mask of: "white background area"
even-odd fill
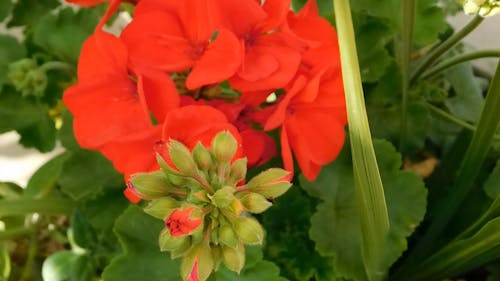
[[[16,132],[11,132],[0,135],[0,181],[7,181],[14,182],[25,188],[29,179],[34,172],[49,159],[63,151],[59,145],[53,152],[43,154],[34,149],[26,149],[18,144],[19,136]],[[500,14],[485,20],[477,30],[476,30],[465,39],[465,43],[472,49],[500,49]],[[496,65],[496,59],[483,59],[477,62],[480,67],[489,72],[494,72]],[[459,28],[467,23],[471,17],[460,14],[450,19],[450,23],[454,26]],[[0,33],[6,32],[0,25]]]

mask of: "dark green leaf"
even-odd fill
[[[18,130],[27,128],[37,123],[46,113],[46,109],[32,101],[24,98],[18,93],[9,87],[4,87],[3,92],[0,93],[0,134],[12,130]]]
[[[130,281],[177,281],[181,280],[180,273],[180,264],[179,260],[171,260],[170,255],[160,251],[158,244],[158,237],[161,230],[164,226],[161,220],[156,219],[146,214],[137,206],[130,206],[117,220],[115,226],[115,231],[118,236],[123,248],[124,253],[114,258],[110,264],[106,268],[103,274],[103,281],[121,281],[125,280]]]
[[[7,23],[9,27],[14,26],[27,26],[29,28],[37,24],[41,17],[48,13],[59,5],[59,1],[55,0],[46,0],[42,1],[38,0],[18,0],[15,5],[13,11],[11,20]]]
[[[13,62],[21,59],[26,56],[26,48],[21,44],[19,42],[15,37],[7,35],[0,34],[0,90],[5,82],[7,82],[8,65]],[[2,3],[5,1],[0,1]],[[1,12],[1,6],[0,9]]]
[[[484,189],[488,195],[489,196],[493,199],[497,198],[500,194],[500,160],[498,160],[494,169],[484,184]]]
[[[0,22],[2,22],[10,13],[12,6],[13,2],[10,0],[2,0],[4,1],[0,1]]]
[[[71,220],[71,228],[73,235],[73,240],[80,248],[89,249],[93,249],[96,245],[97,241],[97,237],[95,231],[87,220],[83,213],[77,208],[73,212]]]
[[[68,159],[69,155],[68,153],[63,153],[56,156],[50,160],[37,170],[30,179],[28,183],[26,188],[23,193],[26,197],[37,198],[44,197],[52,191],[57,184],[57,180],[61,173],[64,162]]]
[[[75,200],[82,200],[91,199],[102,193],[103,190],[113,188],[120,188],[124,186],[122,176],[115,171],[111,163],[98,152],[80,150],[72,153],[71,155],[64,164],[62,173],[57,183],[61,186],[62,191]]]
[[[334,259],[334,266],[337,277],[350,278],[357,280],[366,280],[361,254],[361,236],[355,199],[352,167],[349,155],[347,148],[332,165],[325,166],[315,182],[309,182],[301,176],[301,183],[305,190],[324,201],[317,207],[317,211],[311,219],[311,237],[316,243],[317,250],[323,255]],[[384,187],[390,222],[389,238],[387,242],[384,265],[387,270],[397,259],[407,247],[406,240],[423,218],[426,205],[426,190],[421,179],[411,172],[398,170],[401,165],[400,155],[387,141],[375,141],[374,143],[380,172]]]
[[[34,43],[41,47],[49,53],[53,54],[62,60],[75,63],[77,62],[81,46],[84,41],[92,32],[99,19],[99,12],[95,9],[81,9],[75,12],[73,9],[68,7],[61,10],[56,14],[48,14],[44,16],[34,30]]]
[[[20,143],[21,144],[26,147],[33,147],[42,152],[48,152],[53,150],[55,146],[56,136],[56,130],[54,122],[48,114],[48,108],[43,108],[44,112],[40,112],[40,117],[37,123],[31,126],[17,130],[21,136]]]
[[[74,150],[78,150],[80,148],[74,136],[73,129],[73,117],[69,111],[65,111],[63,114],[62,119],[62,126],[58,132],[58,137],[61,142],[61,143],[66,149],[74,151]]]

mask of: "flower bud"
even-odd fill
[[[8,76],[13,86],[25,96],[30,95],[41,97],[47,88],[48,80],[47,74],[44,70],[39,68],[35,60],[27,58],[13,63],[9,66],[9,71]]]
[[[168,197],[162,197],[149,203],[144,209],[145,212],[150,215],[157,218],[164,220],[170,215],[172,211],[180,206],[180,202],[172,198]]]
[[[223,247],[222,250],[223,261],[227,268],[239,274],[245,263],[245,249],[242,243],[239,243],[238,247],[234,248],[228,247]]]
[[[224,208],[230,205],[231,203],[235,198],[233,194],[234,193],[234,189],[228,186],[226,186],[216,191],[214,195],[213,195],[211,199],[215,206],[219,207],[220,208]]]
[[[249,217],[237,217],[233,222],[233,226],[236,233],[241,240],[246,244],[262,244],[264,236],[264,231],[262,227],[256,219]]]
[[[210,200],[207,196],[207,192],[204,190],[200,190],[198,191],[189,193],[187,200],[189,202],[194,204],[198,204],[209,203],[210,201]]]
[[[163,229],[159,237],[159,244],[161,251],[172,251],[178,249],[185,248],[185,247],[190,245],[190,237],[186,236],[176,237],[172,236],[169,230],[167,229]]]
[[[197,166],[188,148],[183,144],[179,142],[174,140],[170,140],[168,144],[168,148],[170,157],[175,166],[178,170],[180,174],[188,176],[197,176],[199,173]]]
[[[195,161],[200,169],[205,171],[211,168],[213,164],[212,156],[208,150],[207,150],[199,141],[193,150],[193,157]]]
[[[171,235],[175,237],[189,235],[191,234],[203,224],[202,215],[201,211],[194,206],[190,206],[182,209],[174,209],[165,221],[165,225],[169,230]]]
[[[233,162],[231,166],[230,177],[230,178],[232,182],[231,183],[235,184],[245,179],[247,171],[247,158],[240,158]]]
[[[224,224],[219,227],[218,232],[218,239],[221,244],[234,248],[239,244],[239,238],[238,238],[236,233],[233,229],[229,224]]]
[[[141,173],[135,174],[131,177],[130,182],[135,190],[139,193],[140,197],[146,199],[154,199],[168,195],[169,191],[169,183],[165,175],[161,172],[153,172],[151,173]]]
[[[250,192],[248,193],[242,193],[241,198],[239,195],[240,201],[248,212],[257,214],[263,212],[273,205],[272,204],[272,203],[268,201],[265,197],[257,193]]]
[[[290,173],[285,170],[277,168],[271,168],[261,173],[249,181],[246,186],[246,189],[255,193],[257,193],[269,199],[278,197],[287,191],[291,186],[291,184],[287,178]]]
[[[181,266],[181,275],[184,281],[191,276],[197,276],[199,281],[205,281],[209,276],[213,270],[215,264],[210,245],[209,245],[208,241],[204,241],[199,244],[192,247],[184,256]]]
[[[235,138],[228,131],[224,131],[217,134],[212,141],[211,145],[213,154],[216,160],[220,163],[229,163],[232,159],[236,152],[238,148],[238,143]]]

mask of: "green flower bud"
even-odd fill
[[[183,280],[187,280],[192,271],[195,270],[200,281],[204,281],[208,279],[209,276],[213,270],[215,264],[213,255],[208,241],[204,241],[194,246],[185,254],[181,264],[181,275]]]
[[[150,215],[159,219],[164,220],[169,216],[172,211],[180,206],[180,202],[172,198],[168,197],[162,197],[149,203],[144,209],[145,212]]]
[[[261,173],[255,177],[250,180],[247,184],[245,190],[251,191],[260,194],[266,198],[270,199],[275,198],[281,195],[287,191],[291,187],[291,183],[285,178],[290,174],[285,170],[277,168],[271,168]]]
[[[188,195],[188,196],[187,200],[191,203],[196,204],[210,203],[210,199],[208,198],[207,193],[205,190],[198,190],[200,191],[192,192]]]
[[[236,233],[233,229],[229,224],[224,224],[219,227],[218,232],[218,239],[221,244],[234,248],[239,245],[239,239]]]
[[[36,96],[41,97],[45,91],[48,83],[48,78],[46,72],[42,69],[38,68],[38,66],[35,60],[27,58],[20,60],[15,62],[9,65],[8,77],[14,87],[24,95],[22,96],[32,95]]]
[[[241,240],[246,244],[252,244],[250,245],[258,244],[262,244],[264,236],[264,231],[262,227],[259,222],[255,219],[250,217],[237,217],[233,222],[233,226],[236,233]]]
[[[171,159],[175,166],[178,170],[180,174],[187,176],[198,176],[199,172],[196,164],[188,148],[183,144],[179,142],[174,140],[170,140],[168,144],[168,148]]]
[[[193,157],[198,166],[201,170],[205,170],[205,171],[211,168],[213,164],[212,156],[208,150],[199,142],[197,144],[193,150]]]
[[[220,163],[229,163],[232,159],[236,152],[238,148],[238,143],[235,138],[228,131],[224,131],[217,134],[212,141],[211,145],[212,147],[212,152],[216,160]]]
[[[239,243],[238,247],[234,248],[228,247],[223,247],[222,250],[223,261],[227,268],[239,274],[245,263],[245,249],[242,243]]]
[[[251,179],[247,184],[248,188],[250,188],[261,185],[266,184],[267,184],[279,181],[283,181],[284,178],[290,174],[291,173],[283,169],[277,168],[270,168],[260,173],[256,176]]]
[[[140,194],[142,199],[154,199],[168,195],[169,191],[169,183],[166,176],[162,172],[158,172],[146,173],[141,173],[133,175],[130,182],[135,190]]]
[[[232,187],[226,186],[216,191],[214,195],[213,195],[211,199],[215,206],[219,207],[220,208],[224,208],[228,207],[235,198],[233,194],[234,193],[234,189]]]
[[[257,193],[250,192],[248,193],[241,193],[241,196],[238,196],[240,200],[240,201],[248,212],[257,214],[263,212],[273,205],[272,204],[272,203],[268,201],[265,197]]]
[[[159,242],[160,250],[163,251],[172,251],[177,249],[184,248],[185,248],[187,244],[189,246],[191,240],[189,236],[183,236],[175,237],[171,235],[169,230],[165,228],[160,234],[159,238]]]
[[[247,158],[242,158],[233,162],[231,166],[230,177],[232,185],[233,184],[235,184],[245,179],[247,171]]]

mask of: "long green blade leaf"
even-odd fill
[[[336,23],[339,40],[342,70],[348,116],[349,127],[356,191],[357,207],[359,211],[362,235],[362,246],[363,260],[369,280],[380,280],[386,275],[381,268],[389,226],[388,217],[383,188],[374,151],[365,105],[361,80],[350,7],[348,0],[333,0],[336,16]]]

